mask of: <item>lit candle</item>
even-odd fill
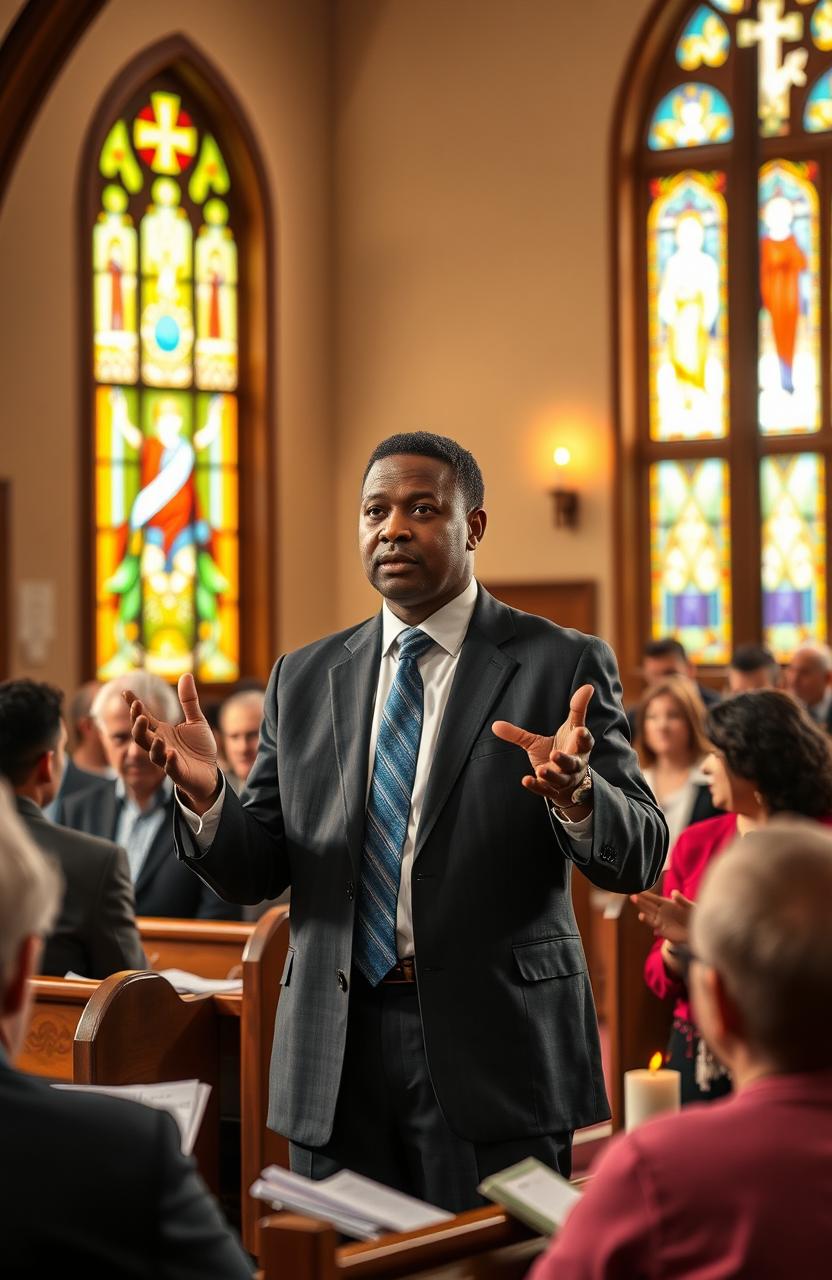
[[[624,1072],[625,1127],[628,1132],[653,1116],[661,1113],[678,1111],[680,1107],[681,1079],[679,1071],[662,1067],[663,1058],[661,1053],[655,1053],[651,1059],[648,1069],[637,1069]]]

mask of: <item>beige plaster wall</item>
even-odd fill
[[[181,31],[217,65],[242,104],[260,147],[273,201],[277,252],[276,323],[272,353],[276,375],[276,637],[281,648],[295,646],[333,627],[335,576],[329,527],[309,518],[311,484],[318,503],[332,507],[330,382],[330,27],[327,0],[174,0],[111,0],[85,35],[47,99],[31,133],[0,212],[0,374],[4,397],[0,422],[0,473],[13,481],[13,574],[16,585],[28,579],[55,584],[59,629],[42,665],[27,665],[17,644],[13,647],[13,673],[51,679],[70,688],[82,677],[80,559],[88,550],[80,532],[88,513],[80,511],[81,441],[78,401],[75,195],[84,131],[111,76],[144,46]],[[16,5],[0,5],[0,25],[10,22]]]
[[[338,617],[342,625],[367,613],[374,605],[353,550],[357,487],[366,456],[376,441],[391,432],[423,427],[453,435],[473,450],[484,468],[490,522],[477,569],[483,580],[596,579],[600,586],[600,631],[609,637],[612,623],[612,433],[610,404],[608,142],[614,100],[624,63],[651,0],[343,0],[337,5],[335,122],[336,242],[337,469],[339,530]],[[572,478],[583,496],[579,531],[554,530],[548,491],[555,479],[551,450],[560,442],[573,449]]]

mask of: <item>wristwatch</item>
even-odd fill
[[[583,805],[587,803],[587,799],[591,796],[593,788],[592,773],[587,765],[585,773],[572,793],[570,799],[570,805],[573,806]]]

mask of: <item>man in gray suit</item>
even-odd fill
[[[375,449],[364,476],[358,534],[365,570],[384,601],[380,615],[279,659],[268,686],[259,750],[242,803],[224,783],[191,676],[179,680],[185,723],[165,724],[132,701],[133,735],[179,787],[178,855],[221,895],[248,904],[291,887],[292,934],[275,1032],[269,1124],[291,1140],[293,1168],[315,1178],[346,1166],[455,1211],[474,1206],[481,1178],[531,1154],[569,1173],[572,1130],[608,1117],[592,994],[569,893],[573,865],[600,887],[624,893],[655,882],[665,858],[667,830],[628,745],[615,659],[604,642],[501,605],[473,579],[473,555],[486,530],[482,476],[472,455],[449,439],[420,432],[390,438]]]
[[[13,787],[18,814],[38,846],[53,856],[61,868],[65,888],[61,908],[51,934],[46,938],[41,961],[41,973],[62,976],[70,970],[90,978],[102,978],[124,969],[143,969],[146,963],[135,919],[133,891],[124,850],[108,840],[97,839],[56,825],[45,818],[42,807],[53,797],[61,771],[65,732],[61,718],[61,692],[49,686],[25,679],[0,683],[0,772]]]

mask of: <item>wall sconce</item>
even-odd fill
[[[579,494],[576,490],[563,487],[559,485],[551,491],[553,502],[555,527],[575,529],[578,525],[579,505]],[[571,460],[571,454],[569,449],[563,446],[558,446],[553,453],[553,461],[558,468],[566,468]]]

